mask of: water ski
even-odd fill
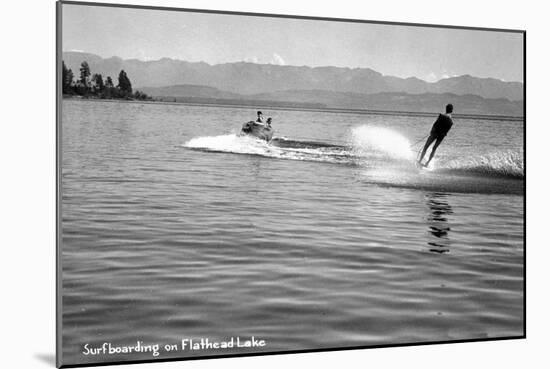
[[[421,163],[419,160],[418,162],[417,160],[416,165],[419,170],[426,171],[433,171],[434,169],[433,163]]]
[[[428,168],[428,165],[425,163],[420,162],[422,161],[417,161],[416,164],[417,167],[422,168]]]

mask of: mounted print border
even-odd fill
[[[501,340],[526,338],[526,246],[526,30],[504,29],[68,1],[57,2],[57,152],[57,224],[57,367],[73,367]]]

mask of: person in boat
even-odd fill
[[[445,114],[440,114],[434,123],[431,130],[418,161],[418,164],[422,165],[427,167],[433,158],[438,147],[441,143],[451,128],[453,124],[452,116],[453,110],[453,104],[447,104],[445,110]],[[427,150],[432,143],[434,143],[428,160],[424,165],[422,162]]]
[[[263,123],[263,115],[261,111],[257,111],[257,118],[256,123],[264,124]]]
[[[271,128],[271,125],[272,119],[273,118],[269,117],[266,122],[266,126],[270,128]]]

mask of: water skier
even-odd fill
[[[431,130],[423,149],[419,161],[418,159],[418,164],[427,167],[433,158],[438,147],[441,143],[451,128],[453,124],[452,118],[453,108],[453,104],[446,104],[445,114],[439,114],[438,118],[434,123]],[[433,142],[434,144],[428,160],[424,165],[422,162],[428,148]]]

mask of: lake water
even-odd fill
[[[459,118],[438,151],[433,167],[422,171],[412,164],[435,118],[261,109],[274,120],[275,138],[271,144],[237,136],[243,122],[255,118],[255,109],[115,102],[64,100],[62,110],[62,268],[63,364],[142,360],[252,352],[297,350],[523,336],[524,206],[523,122]],[[218,340],[253,337],[266,341],[266,347],[165,352],[153,357],[151,352],[87,355],[84,347],[119,346],[178,344],[184,338]]]

